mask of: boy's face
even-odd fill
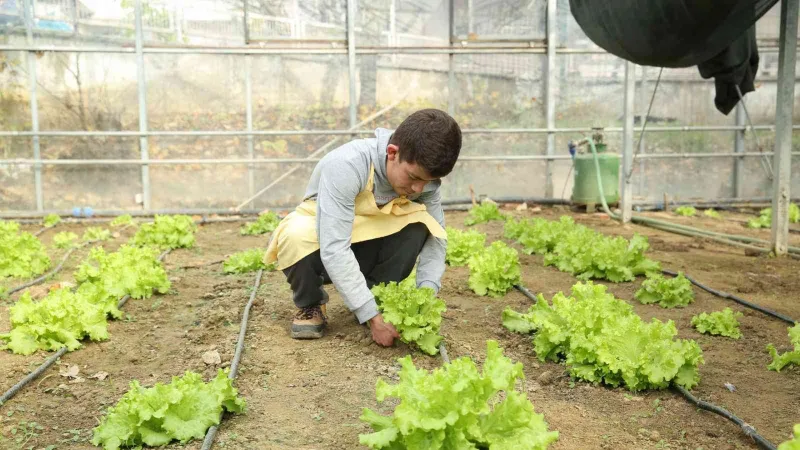
[[[388,180],[395,192],[399,195],[411,195],[421,193],[428,182],[435,180],[421,166],[404,161],[400,162],[399,153],[400,149],[395,144],[390,144],[387,148],[387,162],[386,167]]]

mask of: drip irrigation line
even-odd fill
[[[15,395],[25,386],[39,376],[68,351],[67,347],[63,345],[56,353],[46,360],[38,367],[24,378],[3,394],[0,398],[0,406],[1,406]],[[129,295],[125,295],[118,304],[118,308],[121,308],[130,297]],[[171,249],[167,249],[157,258],[160,261],[170,253]]]
[[[254,302],[258,288],[261,284],[261,280],[264,269],[259,269],[251,292],[249,300],[244,309],[239,335],[228,378],[232,380],[236,378],[240,361],[244,347],[244,343],[249,315],[250,310]],[[210,450],[213,444],[219,426],[211,426],[207,432],[202,445],[201,450]],[[221,423],[224,411],[220,415],[218,423]]]
[[[514,285],[514,289],[515,288],[521,292],[536,304],[538,301],[537,297],[526,288],[521,285],[518,284]]]
[[[707,286],[684,274],[685,278],[698,287],[710,293],[722,298],[731,300],[742,305],[783,321],[793,325],[797,322],[796,321],[787,316],[765,308],[731,294],[721,291],[716,290]],[[667,270],[662,270],[662,273],[672,276],[677,276],[679,273]]]
[[[776,450],[776,446],[762,436],[750,425],[726,410],[711,403],[701,400],[693,395],[687,390],[681,386],[673,385],[673,389],[683,396],[686,400],[700,408],[714,413],[719,415],[738,425],[747,436],[751,438],[763,449]]]
[[[0,398],[0,406],[12,398],[20,390],[26,385],[35,379],[48,368],[57,360],[66,353],[68,349],[66,346],[60,348],[57,352],[40,365],[37,369],[33,371],[7,391]]]
[[[450,363],[450,359],[448,355],[446,347],[444,343],[444,341],[442,341],[439,345],[439,349],[440,355],[442,359],[445,364],[449,364]]]
[[[33,236],[37,237],[43,233],[43,232],[52,227],[42,227],[42,228],[33,234]]]
[[[220,264],[226,261],[226,259],[217,259],[219,260],[214,260],[209,262],[198,264],[187,265],[181,266],[181,269],[193,269],[200,268],[213,265]]]

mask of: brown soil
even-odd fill
[[[108,379],[69,383],[54,366],[0,409],[0,448],[90,449],[87,439],[105,409],[116,402],[134,378],[148,386],[194,369],[210,379],[217,371],[200,359],[205,351],[218,349],[225,367],[232,358],[242,312],[255,277],[223,275],[220,264],[181,270],[181,266],[217,260],[237,250],[266,245],[266,237],[241,237],[237,223],[203,225],[195,249],[174,251],[165,262],[174,286],[171,294],[131,301],[125,306],[126,320],[110,322],[110,341],[89,344],[62,357],[60,365],[77,364],[83,377],[102,371],[110,373]],[[442,362],[400,343],[384,349],[371,342],[365,327],[358,325],[331,287],[330,326],[323,340],[295,342],[287,334],[293,307],[285,277],[277,271],[265,274],[251,313],[244,355],[236,385],[249,404],[247,414],[225,417],[214,448],[231,449],[359,449],[358,434],[370,431],[358,418],[364,406],[388,413],[393,403],[377,404],[373,393],[378,376],[396,380],[397,358],[411,353],[417,366],[435,368]],[[715,415],[700,410],[670,391],[631,392],[571,381],[563,364],[538,362],[528,337],[508,332],[500,324],[500,312],[507,306],[522,311],[531,301],[515,290],[498,300],[475,296],[467,287],[468,270],[452,267],[446,272],[440,297],[449,305],[442,328],[451,358],[471,356],[481,363],[488,338],[498,340],[508,356],[525,364],[526,381],[521,386],[552,429],[561,432],[554,449],[612,448],[617,449],[665,448],[708,449],[757,448],[735,425]],[[674,319],[682,338],[696,339],[705,353],[700,383],[693,391],[695,395],[731,410],[776,444],[788,439],[793,424],[800,422],[800,369],[792,366],[779,373],[765,369],[770,359],[764,348],[770,341],[783,350],[788,346],[787,325],[695,288],[696,301],[686,308],[669,310],[631,301],[640,281],[606,285],[618,297],[630,302],[643,318]],[[574,214],[562,208],[513,214],[554,218],[566,213],[602,232],[630,237],[636,232],[649,236],[652,247],[650,256],[711,286],[734,293],[792,317],[800,317],[800,304],[794,300],[800,289],[800,261],[746,256],[742,250],[633,225],[621,226],[601,215]],[[576,280],[570,275],[542,265],[542,257],[521,255],[524,285],[549,299],[558,291],[567,292]],[[692,315],[728,306],[745,314],[740,320],[744,337],[738,341],[698,334],[690,325]],[[6,390],[49,355],[41,353],[27,357],[0,352],[0,389]],[[669,219],[769,239],[769,231],[748,231],[737,223],[702,218],[686,219],[673,217]],[[22,421],[34,421],[44,427],[21,448],[15,444],[10,431]],[[476,226],[493,240],[502,238],[502,224],[496,222]],[[465,213],[448,213],[449,224],[462,228]],[[7,305],[0,309],[0,331],[8,331]],[[111,251],[133,232],[129,230],[105,245]],[[57,279],[68,280],[75,265],[73,261]],[[200,441],[185,446],[173,445],[167,448],[200,449]],[[59,228],[78,231],[84,226],[64,225]],[[737,390],[731,393],[724,384],[733,383]],[[54,230],[41,236],[46,243]]]

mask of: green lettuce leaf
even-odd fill
[[[674,213],[681,216],[690,217],[695,216],[697,212],[696,208],[692,206],[680,206],[675,209]]]
[[[714,335],[719,335],[739,339],[742,335],[739,326],[738,318],[744,315],[740,312],[735,312],[727,307],[721,311],[716,311],[709,314],[704,312],[698,315],[693,316],[691,320],[692,324],[699,332]]]
[[[543,219],[530,219],[509,224],[505,231],[506,237],[515,237],[527,254],[544,254],[544,264],[555,266],[560,270],[571,273],[583,280],[594,279],[606,279],[613,282],[632,281],[638,275],[660,272],[660,264],[645,257],[644,253],[649,249],[647,238],[637,234],[629,241],[621,237],[608,237],[586,226],[576,224],[570,216],[562,216],[559,221],[551,221]]]
[[[107,229],[99,227],[88,227],[84,232],[82,239],[84,242],[97,241],[103,241],[107,240],[111,238],[111,232]]]
[[[679,272],[678,276],[667,278],[660,274],[650,275],[642,284],[640,288],[635,294],[635,298],[639,300],[642,304],[648,304],[657,303],[664,308],[682,307],[686,306],[694,301],[694,295],[690,281],[686,278],[682,272]]]
[[[431,355],[438,353],[438,346],[442,338],[439,334],[442,319],[441,315],[446,309],[445,303],[436,297],[433,289],[426,287],[417,288],[412,277],[409,277],[399,283],[391,282],[387,284],[383,283],[373,286],[372,291],[385,321],[394,325],[401,337],[402,341],[408,343],[413,342],[424,352]]]
[[[164,268],[157,258],[157,251],[153,248],[140,248],[127,245],[122,245],[117,252],[107,253],[100,247],[92,248],[86,260],[80,264],[74,274],[75,280],[81,284],[78,290],[95,302],[103,307],[106,312],[116,317],[116,303],[121,297],[128,295],[135,299],[148,298],[153,295],[153,291],[163,294],[169,291],[171,284]],[[83,286],[89,283],[93,286]]]
[[[37,276],[45,272],[51,266],[51,261],[47,254],[43,245],[35,236],[30,233],[20,231],[18,223],[11,221],[0,221],[0,279],[7,277],[18,278],[29,278]]]
[[[501,297],[521,281],[521,274],[517,250],[508,246],[501,241],[495,241],[481,253],[473,255],[468,261],[470,273],[468,282],[471,289],[480,296],[488,295],[492,297]]]
[[[110,222],[110,226],[114,227],[118,227],[130,225],[134,224],[132,216],[129,214],[125,214],[116,217]]]
[[[558,431],[549,431],[543,415],[535,413],[533,406],[526,396],[514,390],[516,381],[524,378],[522,364],[513,362],[503,354],[496,341],[487,342],[487,354],[481,372],[470,357],[462,357],[430,372],[416,368],[409,355],[400,359],[399,383],[391,385],[381,378],[376,385],[376,398],[380,403],[391,397],[400,400],[390,417],[382,416],[365,407],[360,420],[369,424],[375,432],[358,436],[360,443],[372,449],[428,449],[432,450],[499,449],[532,450],[545,449],[558,439]]]
[[[769,364],[768,369],[779,372],[786,366],[791,364],[800,366],[800,323],[796,323],[794,327],[789,328],[789,333],[790,341],[794,348],[794,350],[785,352],[783,354],[779,354],[773,344],[767,344],[767,350],[773,359],[772,363]]]
[[[499,220],[504,221],[508,217],[500,212],[497,204],[489,200],[483,200],[480,204],[472,207],[469,211],[469,216],[465,220],[465,225],[470,226],[488,222],[494,220]]]
[[[189,216],[183,215],[155,215],[153,222],[145,223],[141,225],[132,239],[133,245],[140,246],[154,246],[161,249],[192,248],[196,242],[195,233],[197,226]]]
[[[758,218],[749,220],[747,224],[748,228],[771,228],[772,212],[772,208],[766,208],[761,210]],[[794,203],[790,203],[789,208],[789,223],[800,223],[800,206]]]
[[[262,269],[274,270],[274,264],[271,264],[269,268],[267,266],[263,261],[264,251],[259,249],[250,249],[244,251],[235,253],[228,257],[223,264],[223,272],[227,274],[236,273],[242,273],[253,272]]]
[[[63,231],[62,232],[56,233],[53,238],[53,243],[56,248],[65,249],[73,247],[76,243],[78,239],[77,233]]]
[[[269,211],[259,215],[256,221],[244,224],[240,230],[240,235],[262,235],[274,231],[277,227],[281,219],[273,211]]]
[[[130,382],[130,389],[114,406],[110,407],[98,426],[94,428],[92,443],[107,450],[116,450],[122,447],[153,446],[163,446],[175,440],[185,443],[193,439],[202,439],[210,427],[218,424],[223,410],[235,413],[243,413],[247,404],[238,394],[227,374],[227,370],[220,369],[214,379],[207,383],[203,382],[201,375],[188,371],[181,377],[173,377],[171,383],[165,385],[160,383],[150,388],[143,388],[137,380]]]
[[[719,212],[718,212],[712,208],[711,209],[707,209],[704,211],[704,215],[711,218],[716,219],[721,219],[722,217]]]
[[[87,337],[95,341],[102,341],[108,339],[106,315],[102,308],[88,301],[86,297],[65,288],[50,291],[45,298],[37,302],[32,300],[29,292],[24,292],[20,298],[10,309],[12,330],[8,333],[0,335],[0,340],[5,342],[4,348],[18,354],[29,355],[41,350],[53,351],[65,346],[71,351],[81,347],[80,341]]]
[[[54,226],[61,222],[61,218],[59,215],[55,214],[47,214],[43,219],[43,226],[49,228]]]
[[[563,358],[572,376],[586,381],[624,387],[632,391],[648,389],[663,389],[674,383],[690,389],[699,382],[698,365],[704,362],[701,349],[694,340],[676,339],[677,331],[672,320],[665,323],[655,319],[645,323],[634,311],[630,305],[608,293],[605,286],[588,282],[574,284],[571,297],[558,292],[553,298],[551,307],[542,296],[525,314],[515,313],[508,308],[503,315],[503,325],[511,331],[524,332],[535,331],[533,345],[539,359],[557,361]]]
[[[800,450],[800,424],[795,424],[793,430],[793,437],[791,440],[783,442],[778,446],[777,450]]]
[[[479,253],[485,246],[486,235],[475,230],[470,230],[464,231],[451,227],[447,227],[447,240],[446,263],[453,267],[464,266],[472,255]]]

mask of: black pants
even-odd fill
[[[365,277],[367,285],[370,289],[376,284],[401,281],[409,276],[429,234],[427,227],[421,223],[414,223],[408,225],[397,233],[385,237],[352,244],[351,248],[358,262],[360,270]],[[330,284],[331,280],[326,272],[320,256],[320,251],[318,250],[283,270],[291,287],[295,304],[299,308],[320,305],[327,302],[327,296],[322,288],[323,284]]]

